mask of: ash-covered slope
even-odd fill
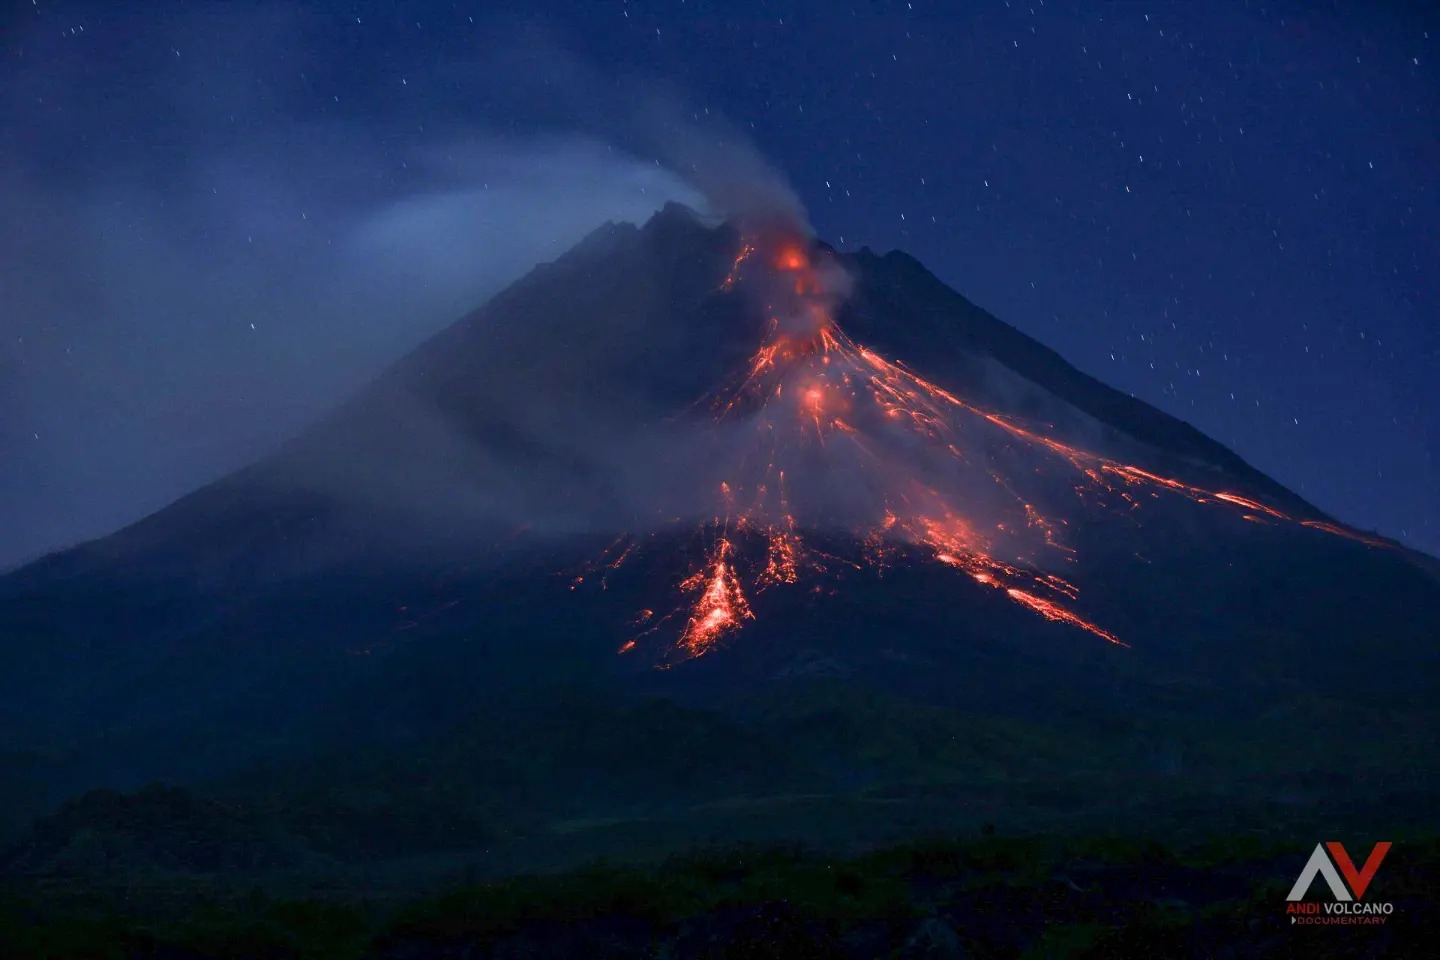
[[[496,703],[575,685],[619,696],[657,695],[745,716],[777,691],[826,679],[924,702],[1115,733],[1254,722],[1284,703],[1308,719],[1335,697],[1348,717],[1382,701],[1401,711],[1433,701],[1440,589],[1421,557],[1338,524],[1185,423],[1105,386],[957,295],[904,254],[841,254],[788,231],[711,225],[673,205],[642,227],[609,224],[425,344],[316,427],[261,461],[108,538],[45,559],[0,580],[0,745],[49,797],[98,783],[219,774],[245,763],[360,741],[391,741],[443,729]],[[776,790],[795,785],[772,770]]]

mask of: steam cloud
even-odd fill
[[[0,568],[121,526],[258,457],[314,420],[408,350],[538,263],[553,258],[605,220],[642,221],[666,201],[677,200],[718,216],[775,216],[808,234],[802,205],[752,147],[719,124],[696,125],[673,94],[599,77],[513,24],[491,49],[404,65],[363,63],[387,84],[360,108],[317,114],[314,77],[295,62],[343,71],[350,51],[312,38],[342,27],[279,7],[190,4],[181,17],[107,25],[104,7],[75,11],[86,29],[61,37],[18,32],[19,55],[1,75],[0,127],[28,134],[0,157],[0,215],[9,227],[0,238]],[[398,98],[401,90],[459,90],[464,104]]]

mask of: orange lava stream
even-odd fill
[[[762,590],[766,587],[798,583],[803,556],[803,546],[797,531],[794,516],[790,513],[784,492],[784,476],[781,472],[778,481],[780,488],[780,505],[783,512],[779,523],[766,528],[763,532],[767,548],[766,564],[756,579],[757,589]]]
[[[1223,502],[1281,521],[1295,523],[1372,546],[1390,548],[1392,543],[1329,522],[1302,519],[1238,494],[1201,488],[1072,446],[1023,428],[1003,416],[974,406],[911,372],[899,364],[887,361],[871,350],[859,348],[860,355],[880,374],[883,384],[877,388],[877,397],[895,398],[895,405],[913,420],[929,428],[938,421],[927,416],[940,401],[982,418],[1018,438],[1067,460],[1096,486],[1112,491],[1116,488],[1105,481],[1104,474],[1114,475],[1128,485],[1150,484],[1181,494],[1198,503]],[[914,407],[904,407],[905,400]]]
[[[1034,611],[1048,620],[1066,623],[1087,631],[1118,645],[1126,645],[1117,637],[1074,613],[1053,602],[1016,588],[1009,588],[1005,591],[1010,598]]]
[[[678,647],[691,657],[703,656],[723,635],[739,628],[743,621],[754,618],[729,559],[732,548],[729,541],[722,538],[715,543],[706,567],[681,583],[680,588],[687,592],[703,588],[678,642]]]

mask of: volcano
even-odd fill
[[[1187,424],[1101,383],[964,299],[906,254],[842,253],[784,224],[715,223],[673,204],[642,226],[610,223],[432,339],[306,433],[254,464],[109,537],[46,558],[0,579],[0,712],[16,824],[86,789],[166,778],[264,807],[261,797],[323,794],[313,770],[331,783],[376,783],[459,832],[398,839],[387,855],[547,837],[551,850],[580,823],[666,823],[675,835],[869,836],[985,819],[1122,821],[1158,810],[1402,811],[1428,809],[1436,774],[1423,746],[1435,732],[1440,583],[1435,560],[1328,516]]]

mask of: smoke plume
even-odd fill
[[[641,222],[668,200],[678,200],[718,218],[769,212],[805,231],[803,208],[750,144],[723,125],[695,123],[676,94],[636,80],[604,79],[514,23],[489,32],[499,39],[464,54],[357,58],[343,34],[349,21],[283,7],[199,3],[177,15],[128,11],[122,23],[101,6],[75,9],[76,29],[60,37],[19,28],[1,80],[0,129],[26,131],[0,159],[0,338],[0,567],[113,530],[256,458],[314,421],[400,356],[540,262],[552,259],[606,220]],[[319,91],[331,73],[355,81],[331,97]]]

